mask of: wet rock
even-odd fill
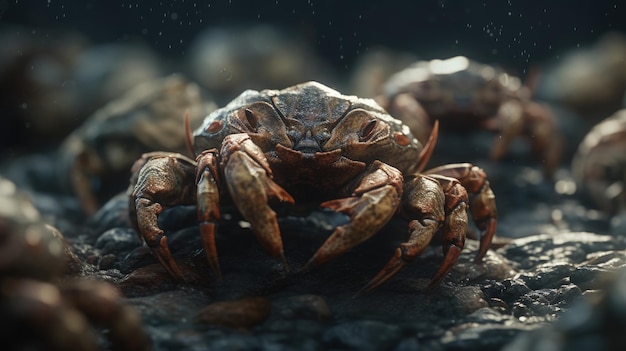
[[[447,330],[440,339],[442,348],[448,350],[471,350],[475,349],[486,350],[497,350],[503,345],[510,341],[512,337],[523,331],[531,330],[530,326],[526,325],[513,316],[508,314],[501,314],[489,308],[482,308],[468,315],[461,324],[456,325]]]
[[[170,333],[180,335],[180,339],[184,339],[191,335],[195,334],[192,320],[192,316],[204,307],[211,303],[214,300],[207,294],[206,290],[195,288],[185,288],[159,292],[145,296],[129,297],[128,302],[139,310],[146,324],[154,328],[162,333],[154,333],[154,337],[158,338],[160,334],[168,339],[173,337]],[[175,330],[171,329],[175,326]]]
[[[270,301],[262,297],[247,297],[236,300],[214,302],[200,310],[193,318],[194,323],[225,327],[242,330],[247,330],[263,322],[268,316],[271,309],[271,305]]]
[[[117,256],[116,266],[122,273],[126,274],[130,273],[139,268],[145,266],[159,262],[154,256],[151,251],[147,246],[143,245],[136,248],[123,257]]]
[[[517,269],[530,269],[546,263],[557,261],[576,263],[581,263],[586,259],[587,255],[594,252],[603,251],[624,250],[626,247],[626,240],[623,238],[605,235],[601,235],[585,232],[576,232],[572,233],[561,233],[557,235],[543,235],[531,236],[521,239],[516,240],[498,251],[509,260],[516,263],[512,266]]]
[[[475,264],[471,256],[478,250],[478,244],[474,241],[468,241],[465,247],[466,251],[462,254],[467,256],[468,260],[460,260],[454,268],[454,272],[450,275],[456,277],[457,275],[469,282],[482,281],[488,279],[502,280],[513,276],[516,272],[511,266],[509,262],[500,254],[493,249],[488,251],[481,264]]]
[[[319,321],[329,321],[332,317],[332,313],[327,303],[323,297],[318,295],[300,295],[296,296],[290,296],[286,298],[273,301],[274,309],[281,319],[309,319]]]
[[[555,323],[531,332],[520,335],[502,350],[508,351],[521,351],[541,349],[548,349],[558,351],[575,351],[582,350],[615,351],[623,349],[623,339],[626,328],[626,270],[604,275],[602,284],[598,286],[602,291],[580,300],[560,317]]]
[[[151,295],[165,291],[174,290],[180,285],[160,264],[155,263],[150,265],[139,268],[126,275],[119,281],[118,286],[126,296],[133,297]],[[206,277],[197,273],[189,268],[189,266],[181,262],[177,262],[185,278],[185,283],[192,286],[205,287],[210,284]]]
[[[610,231],[612,235],[626,235],[626,212],[622,213],[620,213],[612,217],[610,223],[611,227]]]
[[[131,227],[129,219],[128,206],[129,202],[127,194],[124,192],[114,196],[105,203],[96,213],[89,217],[86,226],[93,229],[96,233],[100,234],[110,229],[119,228]]]
[[[517,274],[514,278],[522,280],[532,291],[543,287],[553,287],[558,286],[569,281],[569,276],[574,268],[575,267],[571,264],[556,262],[552,262],[540,265],[531,271]]]
[[[129,297],[146,296],[155,294],[161,292],[175,289],[177,283],[160,264],[153,264],[135,270],[126,276],[117,284],[125,296]]]
[[[102,255],[111,254],[122,255],[126,254],[142,244],[137,233],[133,230],[129,228],[113,228],[102,234],[96,241],[94,246],[101,251]]]
[[[388,349],[396,343],[402,332],[401,328],[395,325],[371,320],[362,320],[358,321],[347,321],[331,327],[322,334],[322,339],[326,347],[339,349],[344,348],[364,350],[379,350]]]

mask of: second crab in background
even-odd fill
[[[626,212],[626,109],[622,109],[593,127],[582,141],[574,158],[572,165],[573,174],[578,184],[595,203],[601,209],[607,213],[613,215]]]
[[[184,153],[188,150],[184,137],[184,115],[188,114],[192,126],[197,126],[204,117],[217,107],[199,86],[181,75],[176,74],[138,85],[120,98],[112,101],[93,114],[85,123],[66,138],[60,150],[61,160],[59,166],[63,181],[67,182],[67,174],[69,174],[69,188],[79,199],[84,211],[89,214],[93,214],[101,204],[120,191],[124,191],[127,185],[129,171],[134,161],[144,153],[159,150]]]
[[[543,164],[546,175],[551,176],[559,165],[562,156],[563,142],[550,109],[543,105],[532,100],[530,89],[522,84],[521,80],[497,67],[476,62],[462,56],[458,56],[444,60],[419,61],[392,76],[386,83],[382,92],[376,99],[390,114],[405,121],[421,141],[426,140],[434,121],[439,119],[443,131],[454,130],[479,129],[494,130],[496,135],[491,152],[492,159],[500,159],[506,155],[514,139],[521,136],[526,138],[534,155]]]

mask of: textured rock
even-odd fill
[[[542,349],[560,351],[596,350],[601,351],[613,351],[622,350],[624,344],[623,339],[626,328],[626,270],[622,269],[621,271],[603,275],[604,281],[597,286],[602,291],[596,291],[581,299],[559,318],[555,323],[531,332],[522,334],[504,348],[505,351],[521,351]]]
[[[244,331],[262,323],[268,316],[271,310],[271,305],[270,301],[262,297],[246,297],[237,300],[221,301],[215,302],[203,308],[193,317],[193,321],[198,324],[227,327]]]

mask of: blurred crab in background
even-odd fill
[[[530,146],[535,156],[542,161],[547,175],[552,175],[559,164],[562,153],[562,141],[550,109],[532,100],[530,90],[521,83],[520,79],[507,73],[496,67],[475,62],[465,57],[459,56],[444,60],[419,61],[392,76],[386,83],[382,94],[376,98],[377,102],[394,116],[403,120],[416,133],[416,137],[422,141],[426,139],[435,120],[439,120],[443,130],[463,130],[479,128],[498,132],[490,154],[493,159],[501,159],[508,151],[511,143],[517,136],[525,136],[530,142]]]
[[[149,154],[133,166],[137,173],[130,188],[131,216],[135,217],[138,231],[157,258],[173,277],[184,282],[184,274],[171,254],[165,232],[158,224],[158,217],[164,209],[180,205],[196,205],[201,237],[210,267],[217,277],[222,277],[215,242],[216,224],[220,217],[220,205],[231,200],[239,212],[251,225],[253,233],[266,251],[287,266],[276,212],[271,208],[279,204],[311,204],[349,215],[349,222],[336,228],[305,266],[305,271],[341,255],[374,235],[397,213],[408,219],[409,237],[396,251],[387,264],[361,291],[366,292],[382,284],[423,251],[438,232],[442,231],[444,260],[430,282],[435,286],[454,266],[464,246],[468,220],[467,211],[470,206],[474,222],[482,232],[476,261],[480,262],[490,246],[495,230],[497,219],[495,197],[482,169],[467,163],[446,165],[421,173],[434,149],[437,137],[437,123],[426,145],[422,145],[402,122],[393,118],[372,100],[343,95],[317,82],[308,82],[281,90],[246,91],[226,106],[209,115],[193,135],[193,146],[197,156],[195,160],[173,153]],[[468,192],[474,195],[470,204]]]
[[[69,178],[71,190],[77,195],[86,213],[93,214],[104,201],[126,188],[128,180],[128,172],[134,161],[144,153],[156,150],[160,150],[184,153],[188,150],[184,136],[184,117],[187,113],[191,126],[197,126],[208,113],[216,108],[215,104],[202,92],[198,85],[178,74],[140,84],[120,98],[109,103],[95,113],[80,127],[67,137],[59,151],[61,156],[60,173],[64,182]]]
[[[94,45],[86,35],[65,29],[34,30],[4,23],[0,30],[0,42],[4,43],[0,49],[0,86],[4,92],[0,104],[0,108],[3,112],[3,127],[0,131],[0,144],[11,148],[6,150],[9,156],[49,148],[51,143],[58,143],[102,105],[116,98],[139,83],[155,79],[165,73],[164,66],[159,58],[146,43],[136,40]]]
[[[593,127],[581,142],[572,162],[572,169],[574,177],[579,185],[600,209],[610,214],[626,213],[626,109],[622,109]]]
[[[262,89],[266,87],[283,87],[314,79],[330,81],[336,77],[330,65],[319,58],[312,46],[295,32],[274,25],[264,24],[245,26],[235,24],[208,28],[198,33],[191,43],[185,64],[188,68],[190,75],[202,86],[208,89],[221,104],[229,101],[245,89]]]
[[[600,37],[593,45],[585,46],[571,50],[546,63],[538,76],[535,94],[545,101],[549,101],[563,106],[584,118],[585,130],[624,107],[623,97],[626,91],[626,35],[619,32],[608,32]]]
[[[92,279],[70,277],[69,272],[73,273],[71,261],[77,260],[59,232],[54,228],[42,222],[37,211],[26,196],[17,190],[14,183],[0,177],[0,323],[0,341],[5,349],[86,350],[100,350],[96,328],[106,329],[107,338],[116,350],[149,350],[149,340],[143,329],[140,315],[131,307],[126,305],[120,293],[109,283]]]

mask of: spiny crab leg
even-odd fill
[[[135,206],[138,231],[159,261],[173,277],[179,281],[184,281],[182,272],[174,260],[170,251],[164,231],[157,225],[158,215],[166,208],[179,205],[192,205],[196,201],[194,180],[196,171],[196,162],[180,154],[167,154],[163,153],[149,159],[139,172],[136,185],[131,195],[135,200]]]
[[[476,195],[471,199],[470,208],[472,217],[477,227],[481,230],[480,239],[480,246],[475,258],[475,263],[481,263],[483,258],[491,245],[495,233],[497,220],[497,212],[495,196],[491,188],[484,170],[478,167],[468,163],[462,163],[458,164],[451,164],[431,169],[425,172],[425,174],[433,175],[440,175],[457,179],[469,194]]]
[[[442,186],[445,197],[445,219],[442,230],[442,247],[444,256],[444,260],[437,271],[431,279],[428,288],[436,286],[449,272],[457,261],[465,244],[466,234],[468,226],[468,218],[467,211],[469,200],[467,191],[457,179],[438,175],[432,175]]]
[[[282,239],[280,235],[276,213],[268,206],[271,199],[294,204],[294,198],[271,179],[272,173],[266,158],[260,148],[252,142],[249,135],[242,133],[227,135],[223,142],[221,153],[222,157],[221,166],[223,170],[227,188],[237,208],[241,214],[251,225],[253,232],[262,246],[271,256],[279,259],[287,267],[286,261],[284,256]]]
[[[357,296],[363,295],[377,287],[393,276],[408,263],[421,254],[428,245],[439,228],[443,227],[443,244],[444,260],[430,282],[429,287],[437,285],[440,281],[450,270],[457,260],[464,245],[465,233],[467,226],[467,194],[462,186],[454,179],[435,179],[427,176],[417,175],[406,183],[401,214],[406,217],[412,219],[409,223],[410,236],[408,240],[399,247],[383,269],[357,293]]]
[[[197,187],[196,191],[197,201],[197,215],[202,243],[210,268],[218,279],[222,278],[215,241],[215,237],[216,221],[220,219],[219,204],[219,184],[217,154],[217,150],[212,149],[202,152],[197,158],[198,165],[197,170],[196,181]]]
[[[353,247],[368,239],[380,230],[396,212],[401,198],[403,178],[401,173],[396,169],[379,161],[375,161],[369,168],[354,190],[353,196],[345,198],[328,201],[321,204],[322,207],[329,208],[338,212],[347,213],[350,217],[350,222],[337,228],[317,251],[305,266],[304,271],[328,261],[344,253]]]

